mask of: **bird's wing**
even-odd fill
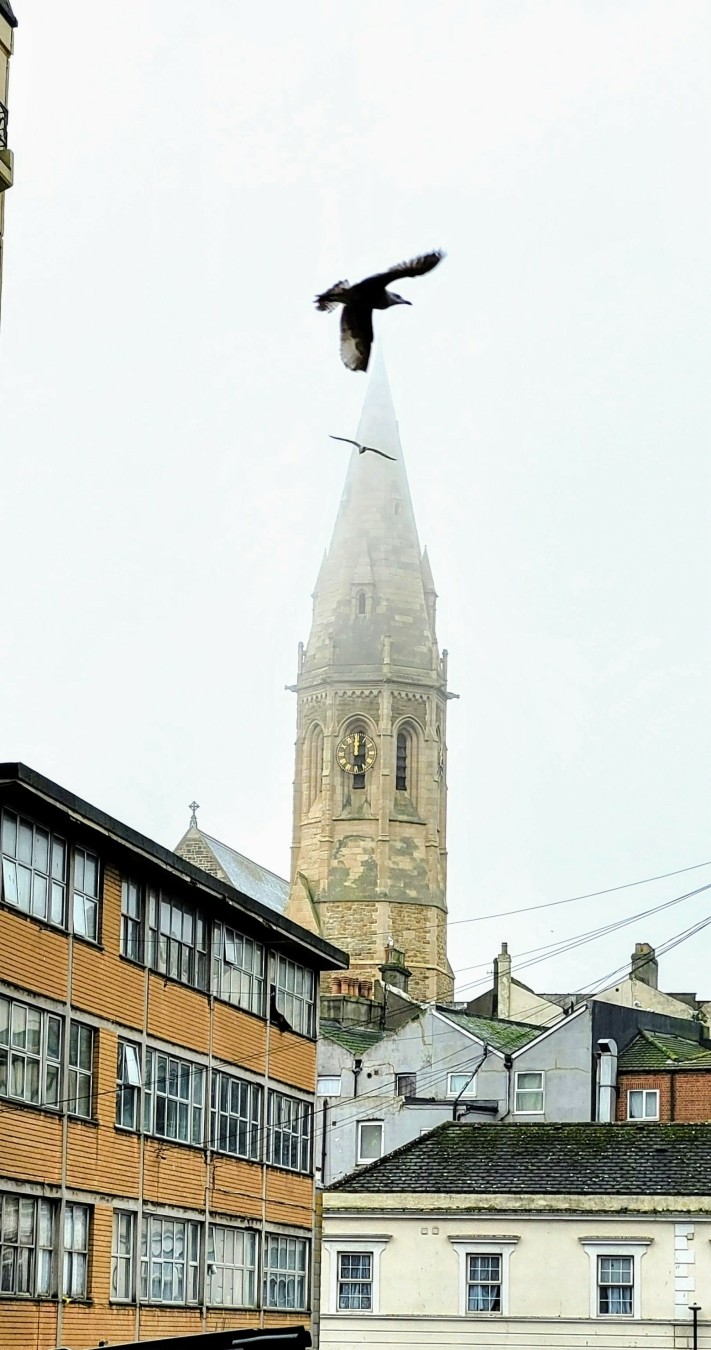
[[[369,309],[345,305],[341,314],[341,328],[340,349],[341,359],[346,367],[354,371],[363,371],[367,370],[373,338],[372,315]]]
[[[356,447],[360,452],[362,449],[360,443],[356,441],[349,438],[345,438],[329,434],[331,439],[346,443]]]
[[[374,447],[366,446],[362,448],[366,452],[371,452],[394,462],[396,457],[390,455]]]
[[[392,282],[403,278],[420,276],[432,270],[447,255],[441,250],[437,250],[394,266],[386,272],[367,278],[367,284],[376,283],[384,287]]]
[[[330,312],[338,303],[344,303],[345,298],[350,288],[348,280],[343,280],[336,283],[325,292],[315,297],[314,304],[318,310]]]

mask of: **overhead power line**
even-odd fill
[[[478,915],[463,919],[448,921],[448,927],[477,922],[482,922],[524,913],[561,906],[579,901],[611,894],[618,891],[666,879],[711,865],[711,859],[709,861],[674,870],[666,873],[611,887],[595,892],[578,895],[560,900],[540,903],[509,910],[483,915]]]

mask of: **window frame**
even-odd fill
[[[153,1047],[148,1045],[145,1049],[143,1071],[143,1102],[142,1121],[144,1134],[172,1143],[204,1148],[206,1117],[206,1094],[207,1066]],[[181,1138],[177,1133],[183,1113],[187,1123],[187,1138]],[[183,1077],[185,1069],[188,1075],[188,1097],[182,1095]],[[172,1117],[174,1117],[176,1133],[167,1133]],[[173,1077],[177,1082],[177,1092],[171,1090]],[[157,1121],[163,1116],[163,1127],[159,1129]],[[162,1076],[165,1089],[159,1087]],[[161,1070],[161,1060],[165,1060],[165,1066]]]
[[[293,1032],[314,1039],[316,1035],[316,1016],[317,982],[315,972],[310,968],[280,953],[272,953],[270,964],[271,968],[270,983],[274,986],[276,1003],[279,1011],[286,1017]],[[290,976],[293,970],[292,988],[289,988]],[[296,987],[301,982],[300,990]]]
[[[73,1301],[89,1299],[89,1264],[91,1217],[91,1207],[87,1204],[66,1201],[64,1212],[64,1221],[62,1248],[62,1273],[61,1284],[62,1296]],[[84,1235],[84,1246],[75,1243],[76,1220],[78,1211],[83,1211]],[[75,1269],[80,1270],[79,1289],[75,1285]],[[71,1224],[71,1233],[69,1241],[67,1237],[68,1219]]]
[[[384,1121],[381,1119],[360,1120],[356,1122],[356,1165],[363,1166],[376,1161],[383,1157],[384,1149]],[[380,1131],[380,1151],[376,1157],[364,1157],[362,1153],[362,1132],[364,1127],[371,1127],[378,1126]]]
[[[286,1233],[266,1232],[264,1236],[262,1266],[262,1305],[265,1310],[295,1312],[308,1312],[310,1308],[311,1240],[305,1236]],[[270,1277],[276,1278],[277,1284],[281,1279],[288,1281],[293,1278],[296,1289],[297,1281],[303,1282],[303,1301],[285,1302],[271,1301],[269,1297]],[[303,1249],[304,1265],[302,1271],[296,1264],[290,1267],[288,1263],[288,1247],[290,1243],[295,1244],[297,1249]],[[271,1265],[270,1260],[272,1245],[276,1244],[277,1252],[281,1252],[281,1244],[287,1244],[287,1265]]]
[[[12,1266],[14,1276],[13,1287],[9,1289],[0,1288],[0,1302],[4,1299],[23,1300],[56,1298],[57,1280],[56,1262],[58,1201],[16,1192],[2,1191],[0,1195],[0,1270],[5,1271],[7,1266],[3,1253],[8,1250],[14,1251],[15,1256]],[[22,1242],[22,1216],[23,1206],[32,1208],[32,1242]],[[10,1209],[14,1201],[17,1206],[16,1241],[6,1235],[6,1207]],[[27,1279],[23,1281],[31,1287],[18,1289],[18,1278],[23,1264],[27,1272]],[[43,1221],[49,1225],[50,1243],[42,1242]],[[21,1252],[29,1253],[21,1263],[20,1256]]]
[[[545,1071],[521,1070],[515,1072],[514,1083],[514,1115],[545,1115]],[[520,1098],[523,1094],[541,1096],[541,1107],[532,1107],[519,1105]],[[519,1087],[519,1080],[525,1077],[538,1077],[540,1081],[540,1088],[526,1087]]]
[[[266,1014],[266,996],[267,952],[264,944],[218,919],[213,926],[213,963],[212,986],[215,996],[243,1010],[264,1018]],[[228,958],[228,947],[232,943],[235,959]],[[245,963],[245,955],[249,949],[251,956],[251,964]],[[229,974],[229,990],[225,992],[225,985]],[[237,984],[237,995],[235,998],[233,987]],[[241,954],[241,961],[236,959]]]
[[[69,1040],[67,1056],[67,1081],[65,1091],[65,1098],[67,1113],[81,1119],[92,1120],[94,1113],[94,1102],[93,1085],[96,1043],[96,1032],[94,1027],[72,1018],[69,1023]],[[83,1033],[89,1036],[89,1069],[85,1068],[81,1063],[80,1047]],[[80,1109],[81,1098],[79,1094],[79,1088],[84,1081],[88,1084],[88,1111]],[[76,1056],[78,1063],[73,1063],[73,1039],[75,1031],[77,1035]]]
[[[144,964],[143,924],[144,912],[144,887],[130,875],[121,880],[121,905],[120,956],[140,964]]]
[[[135,1131],[139,1130],[142,1122],[141,1101],[141,1092],[143,1081],[143,1067],[141,1046],[134,1042],[119,1038],[117,1044],[116,1099],[115,1124],[117,1128]],[[124,1120],[124,1103],[127,1101],[131,1103],[131,1122]]]
[[[580,1242],[589,1258],[590,1272],[590,1306],[589,1315],[592,1320],[606,1322],[626,1322],[639,1321],[641,1317],[641,1260],[651,1243],[652,1238],[620,1238],[608,1240],[580,1238]],[[600,1258],[632,1258],[632,1313],[599,1312],[599,1297],[600,1285],[599,1280]]]
[[[3,903],[16,912],[24,914],[49,926],[67,931],[67,905],[69,861],[69,846],[66,838],[11,807],[3,807],[0,813],[0,894]],[[47,871],[38,866],[36,859],[38,833],[46,837],[47,857]],[[29,861],[21,856],[20,841],[21,827],[30,828],[32,833]],[[42,877],[45,883],[44,913],[36,906],[35,877]],[[20,903],[21,884],[19,869],[29,874],[27,904]],[[11,816],[14,820],[15,844],[13,853],[6,848],[6,840],[10,837],[5,823]],[[63,851],[61,875],[55,875],[55,845]],[[10,897],[9,892],[14,890],[15,899]],[[13,883],[8,882],[11,875],[15,878]],[[57,899],[60,911],[57,915]]]
[[[627,1121],[633,1123],[642,1123],[660,1120],[660,1091],[658,1088],[654,1089],[642,1088],[627,1089]],[[648,1097],[656,1097],[656,1109],[654,1114],[649,1116],[643,1108],[643,1113],[637,1116],[631,1114],[631,1098],[636,1095],[641,1095],[643,1100],[642,1103],[644,1109]]]
[[[311,1175],[313,1154],[313,1102],[299,1098],[272,1088],[268,1092],[267,1149],[267,1160],[272,1166],[304,1175]],[[284,1161],[286,1148],[292,1156],[295,1149],[298,1160],[296,1165],[289,1160]],[[285,1112],[286,1118],[275,1121],[277,1111],[280,1115]]]
[[[416,1071],[395,1072],[395,1096],[406,1098],[414,1098],[417,1094],[417,1075]],[[409,1080],[412,1087],[412,1091],[404,1091],[404,1080]]]
[[[102,892],[102,875],[101,860],[98,854],[82,845],[74,845],[72,852],[71,899],[72,931],[75,935],[92,944],[100,945],[100,911]],[[85,889],[86,875],[86,865],[89,858],[93,860],[95,867],[95,895]],[[83,858],[81,890],[77,888],[77,861],[80,854]],[[78,900],[82,902],[84,929],[79,927],[76,920]],[[93,915],[93,932],[89,931],[87,920],[87,914]]]
[[[464,1071],[457,1070],[447,1073],[447,1096],[451,1098],[457,1098],[461,1095],[463,1098],[476,1097],[477,1093],[477,1085],[478,1069],[471,1074]],[[458,1078],[463,1078],[469,1080],[463,1088],[454,1088],[452,1085],[452,1080]]]
[[[374,1258],[372,1251],[365,1250],[360,1252],[338,1249],[335,1254],[336,1263],[337,1299],[338,1310],[349,1312],[371,1312],[373,1305]],[[361,1270],[356,1273],[351,1270],[344,1272],[342,1263],[354,1261],[367,1262],[367,1270]],[[344,1301],[344,1289],[358,1301]],[[364,1296],[368,1301],[363,1302]]]
[[[324,1097],[340,1097],[342,1094],[342,1073],[336,1074],[322,1074],[317,1077],[316,1095]],[[338,1084],[337,1090],[326,1090],[320,1085],[327,1082]]]
[[[329,1269],[328,1290],[328,1306],[331,1313],[342,1316],[371,1317],[380,1314],[381,1261],[383,1251],[391,1240],[391,1234],[383,1234],[376,1237],[356,1237],[350,1238],[322,1237],[322,1246],[328,1255]],[[340,1256],[345,1254],[356,1255],[370,1255],[372,1260],[371,1295],[371,1308],[343,1308],[339,1306],[340,1264]]]
[[[210,987],[209,969],[209,926],[203,910],[189,900],[184,900],[164,891],[158,886],[148,885],[145,892],[143,921],[147,966],[155,973],[206,994]],[[186,918],[192,924],[192,938],[184,937]],[[180,937],[172,931],[180,915]],[[163,928],[167,917],[169,932]]]
[[[212,1149],[220,1155],[254,1161],[261,1161],[263,1151],[261,1144],[263,1131],[264,1093],[262,1085],[240,1077],[220,1068],[213,1068],[210,1085],[210,1139]],[[229,1149],[220,1146],[220,1119],[225,1118],[229,1132],[229,1121],[234,1119],[236,1123],[236,1137],[239,1145],[241,1121],[247,1136],[246,1151]],[[223,1082],[226,1086],[231,1098],[235,1084],[239,1099],[237,1111],[222,1107],[218,1098],[222,1097]],[[246,1115],[241,1112],[243,1088],[247,1092],[248,1108]]]
[[[63,1057],[65,1028],[64,1017],[3,993],[0,997],[0,1005],[8,1005],[7,1041],[0,1041],[0,1054],[5,1060],[5,1091],[0,1090],[0,1100],[58,1111],[62,1110]],[[39,1051],[35,1051],[13,1042],[15,1032],[13,1026],[15,1009],[20,1009],[35,1016],[39,1022]],[[10,1091],[14,1059],[24,1060],[22,1096]],[[24,1090],[28,1080],[28,1062],[37,1066],[37,1081],[38,1093],[36,1101],[25,1095]],[[57,1045],[56,1053],[49,1054],[50,1027],[54,1028]],[[27,1041],[27,1018],[24,1033]],[[51,1080],[53,1085],[50,1092],[49,1085]]]
[[[111,1264],[109,1302],[125,1305],[136,1303],[136,1240],[138,1216],[136,1210],[119,1208],[113,1209],[112,1230]],[[129,1292],[125,1294],[118,1292],[118,1275],[120,1269],[126,1269]],[[126,1252],[119,1250],[121,1240],[120,1229],[124,1222],[128,1231]]]
[[[205,1306],[216,1308],[237,1308],[254,1309],[258,1307],[259,1278],[259,1233],[256,1229],[221,1223],[208,1222],[207,1229],[206,1273],[205,1282]],[[235,1276],[238,1271],[241,1275],[243,1298],[230,1300],[213,1298],[211,1285],[219,1270],[231,1272],[234,1290]],[[233,1238],[233,1251],[239,1236],[242,1240],[242,1264],[217,1260],[214,1239],[216,1229]],[[251,1285],[251,1296],[244,1297],[245,1281]],[[251,1262],[248,1258],[246,1248],[249,1240],[251,1247]]]
[[[458,1298],[459,1308],[459,1315],[471,1319],[500,1319],[509,1315],[510,1269],[511,1256],[519,1241],[519,1236],[510,1234],[500,1235],[493,1234],[489,1236],[461,1237],[449,1236],[449,1241],[457,1253],[459,1261]],[[469,1288],[471,1283],[483,1283],[469,1281],[469,1257],[495,1256],[500,1259],[500,1309],[495,1310],[469,1309]]]
[[[142,1215],[140,1241],[137,1263],[137,1283],[140,1304],[164,1307],[199,1307],[204,1234],[204,1224],[201,1220],[178,1217],[172,1214],[150,1212]],[[184,1298],[153,1297],[151,1293],[155,1266],[161,1267],[161,1285],[164,1266],[172,1267],[172,1279],[176,1280],[176,1267],[183,1266]],[[154,1225],[160,1225],[161,1253],[159,1258],[154,1258],[151,1250]],[[169,1224],[173,1229],[173,1250],[167,1257],[163,1256],[166,1228]],[[175,1253],[176,1231],[183,1228],[183,1260],[177,1259]]]

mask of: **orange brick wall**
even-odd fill
[[[617,1107],[617,1121],[627,1121],[627,1094],[630,1089],[659,1090],[660,1121],[686,1123],[711,1121],[711,1072],[675,1070],[666,1073],[656,1072],[620,1073],[618,1080],[619,1089]]]

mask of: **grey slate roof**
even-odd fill
[[[200,831],[202,837],[214,855],[232,885],[237,889],[280,913],[284,911],[289,896],[289,883],[282,878],[218,840]]]
[[[0,0],[0,15],[5,18],[11,27],[17,27],[18,22],[14,14],[9,0]]]
[[[711,1195],[711,1124],[545,1124],[513,1125],[448,1122],[372,1164],[339,1180],[328,1190],[356,1193],[548,1194],[553,1195]]]

